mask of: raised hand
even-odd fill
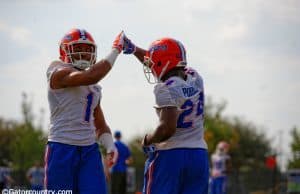
[[[133,44],[131,40],[127,38],[125,34],[124,35],[123,39],[124,38],[123,53],[124,54],[134,54],[136,50],[136,48],[135,44]]]
[[[124,44],[124,33],[122,30],[117,36],[114,41],[113,44],[112,48],[116,48],[117,49],[119,53],[123,50]]]

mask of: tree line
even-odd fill
[[[267,155],[277,155],[276,150],[271,149],[270,141],[263,132],[264,130],[258,127],[253,123],[243,120],[238,117],[229,118],[223,115],[226,108],[226,103],[224,102],[218,104],[212,102],[211,98],[208,98],[205,106],[205,138],[208,144],[209,155],[213,153],[218,142],[222,140],[229,142],[230,146],[230,153],[236,177],[243,180],[247,187],[260,189],[266,183],[265,178],[272,171],[266,167],[265,163]],[[25,93],[23,94],[22,103],[22,109],[23,121],[16,121],[0,118],[0,166],[9,166],[17,173],[20,184],[25,184],[25,172],[33,165],[35,161],[39,161],[43,162],[44,151],[47,140],[47,135],[40,125],[35,125],[36,119],[33,115],[32,108],[32,104]],[[288,164],[288,168],[300,168],[300,130],[295,126],[291,131],[292,141],[290,145],[292,156]],[[141,149],[140,144],[141,137],[133,137],[128,143],[131,149],[134,160],[133,166],[142,171],[144,165],[145,157]],[[274,169],[278,171],[277,175],[281,175],[278,166]],[[142,174],[136,178],[142,178]],[[256,176],[259,174],[263,176],[260,177]],[[267,184],[271,184],[270,180]]]

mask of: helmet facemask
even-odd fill
[[[96,45],[90,43],[84,42],[78,42],[78,40],[75,44],[74,42],[64,45],[62,49],[64,49],[65,50],[66,56],[69,60],[70,63],[75,67],[81,70],[84,70],[90,67],[94,64],[95,64],[97,55],[96,46]],[[87,45],[90,47],[90,50],[86,51],[87,50],[80,51],[75,48],[78,44],[82,44]]]
[[[143,68],[144,74],[148,82],[148,83],[153,84],[157,83],[158,82],[157,77],[156,75],[155,77],[155,72],[152,67],[153,67],[154,63],[151,59],[150,57],[146,56],[144,58],[143,64]]]
[[[156,64],[155,64],[151,58],[152,57],[144,56],[143,66],[144,68],[144,73],[147,80],[149,84],[154,84],[158,83],[162,81],[161,79],[165,73],[167,69],[170,62],[171,61],[167,61],[165,65],[164,65],[162,70],[160,74],[158,75],[155,70],[154,68]]]
[[[216,153],[220,155],[222,155],[227,154],[227,153],[229,150],[229,144],[227,142],[221,141],[223,142],[219,142],[216,149]]]

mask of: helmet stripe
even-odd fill
[[[180,49],[181,55],[181,57],[182,61],[186,62],[186,52],[184,47],[181,42],[177,41],[176,41]]]
[[[88,38],[87,37],[85,30],[81,29],[79,29],[80,38],[84,40]]]

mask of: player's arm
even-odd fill
[[[98,139],[102,134],[107,133],[111,134],[111,132],[110,128],[107,124],[105,120],[104,114],[100,105],[99,103],[94,110],[94,122],[96,129],[96,134]]]
[[[144,56],[145,56],[147,51],[146,50],[136,46],[133,42],[124,35],[124,39],[123,52],[125,54],[134,54],[134,55],[140,62],[144,64]]]
[[[105,159],[107,158],[102,158],[103,167],[106,180],[108,183],[111,179],[110,168],[107,163]]]
[[[175,133],[176,129],[178,116],[178,112],[177,107],[163,107],[165,108],[160,108],[157,110],[159,114],[159,124],[156,128],[154,132],[151,134],[147,134],[144,139],[143,141],[143,145],[146,146],[154,143],[158,143],[164,141],[168,139]]]
[[[110,174],[109,169],[114,162],[113,163],[114,150],[116,150],[114,145],[112,137],[110,128],[107,124],[101,107],[100,104],[94,109],[94,122],[96,129],[96,138],[100,140],[98,141],[105,147],[107,155],[102,159],[105,177],[106,177],[106,181],[110,181]]]
[[[125,161],[126,165],[131,165],[133,163],[133,159],[131,153],[131,152],[128,146],[127,147],[126,160]]]
[[[112,136],[111,131],[105,120],[103,112],[101,107],[99,102],[99,104],[94,110],[94,122],[96,129],[96,136],[100,143],[101,144],[106,148],[107,155],[106,156],[106,161],[108,166],[111,167],[116,162],[118,155],[118,153],[114,143],[113,140]]]
[[[58,70],[53,73],[50,82],[51,88],[56,89],[62,88],[79,86],[84,85],[88,85],[95,84],[99,81],[104,78],[111,69],[120,52],[122,51],[123,46],[124,42],[123,33],[122,31],[116,38],[113,43],[112,49],[110,53],[103,59],[91,66],[89,69],[81,71],[71,67],[67,68],[63,68]]]
[[[56,89],[64,88],[69,87],[74,87],[84,85],[88,85],[95,84],[103,78],[104,78],[107,73],[109,72],[112,67],[112,65],[105,59],[98,62],[92,66],[88,70],[84,70],[80,71],[75,69],[76,68],[68,67],[59,69],[52,74],[50,85],[51,83],[51,88]],[[113,49],[112,52],[118,52]]]
[[[126,165],[131,165],[133,163],[133,159],[132,156],[129,156],[125,161]]]
[[[136,51],[134,53],[135,57],[142,63],[144,64],[144,57],[146,54],[146,50],[142,49],[143,48],[136,47]]]

